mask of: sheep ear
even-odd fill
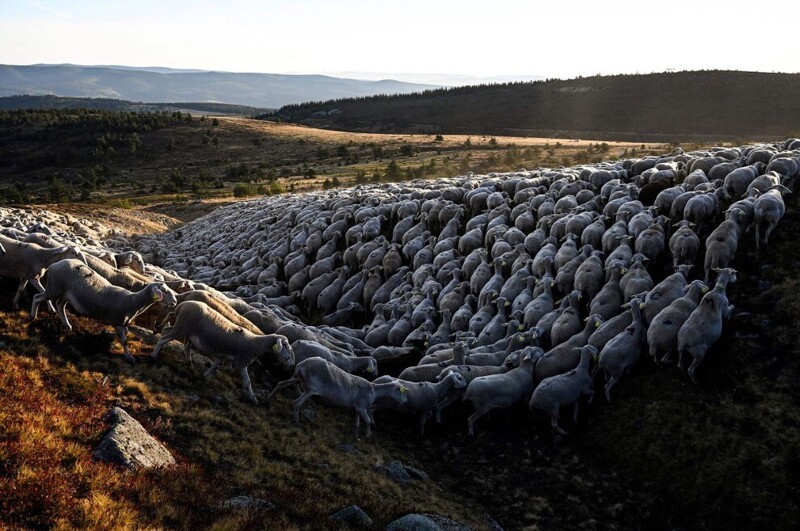
[[[132,255],[129,255],[124,262],[124,264],[128,264],[132,263],[133,259]]]
[[[162,301],[164,296],[163,292],[157,287],[154,290],[152,298],[153,298],[153,301],[158,302]]]
[[[277,342],[272,345],[272,350],[277,353],[278,351],[279,353],[280,348],[279,344]]]

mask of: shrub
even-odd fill
[[[242,182],[236,184],[233,189],[233,195],[236,197],[243,197],[252,196],[257,194],[257,189],[250,183],[246,183]]]

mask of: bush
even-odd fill
[[[256,195],[257,193],[256,187],[255,187],[250,183],[245,183],[241,182],[236,184],[233,189],[233,195],[236,197],[246,197]]]

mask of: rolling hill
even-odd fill
[[[358,131],[409,132],[511,135],[664,141],[698,139],[727,139],[756,137],[785,136],[800,129],[800,74],[779,74],[731,71],[693,71],[642,75],[597,76],[567,80],[552,80],[438,89],[415,94],[345,99],[286,106],[270,117],[313,126]]]
[[[367,81],[316,75],[294,75],[200,71],[187,71],[155,68],[99,67],[72,65],[0,65],[0,96],[27,95],[50,95],[75,97],[108,98],[138,101],[173,102],[220,102],[258,107],[277,108],[283,105],[306,101],[419,91],[436,87],[432,85],[415,84],[391,80]]]

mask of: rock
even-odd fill
[[[367,528],[372,526],[373,522],[369,515],[356,505],[351,505],[333,514],[330,518],[335,521],[346,524],[352,527],[362,527]]]
[[[429,478],[428,474],[421,470],[411,466],[405,464],[405,470],[411,478],[416,480],[427,481]]]
[[[271,510],[275,508],[275,506],[272,502],[259,498],[255,498],[245,495],[241,495],[223,501],[219,504],[219,508],[231,510],[231,509],[238,510],[263,509]]]
[[[304,408],[300,411],[304,418],[311,422],[315,422],[316,418],[316,416],[314,410],[310,408]]]
[[[350,454],[355,455],[361,454],[362,452],[351,444],[345,444],[340,444],[339,448],[342,452]]]
[[[219,395],[216,395],[210,399],[211,403],[214,405],[220,405],[224,404],[226,400],[223,396]]]
[[[386,531],[471,531],[469,527],[444,517],[430,514],[414,514],[412,513],[404,516],[392,522],[387,526]]]
[[[377,470],[384,474],[394,481],[403,484],[407,484],[414,480],[428,480],[428,475],[424,472],[411,466],[404,465],[399,461],[395,460],[377,467]]]
[[[120,407],[114,407],[109,411],[108,416],[113,425],[93,453],[95,459],[115,463],[131,469],[148,468],[175,465],[175,460],[168,450],[145,430],[143,426]]]

